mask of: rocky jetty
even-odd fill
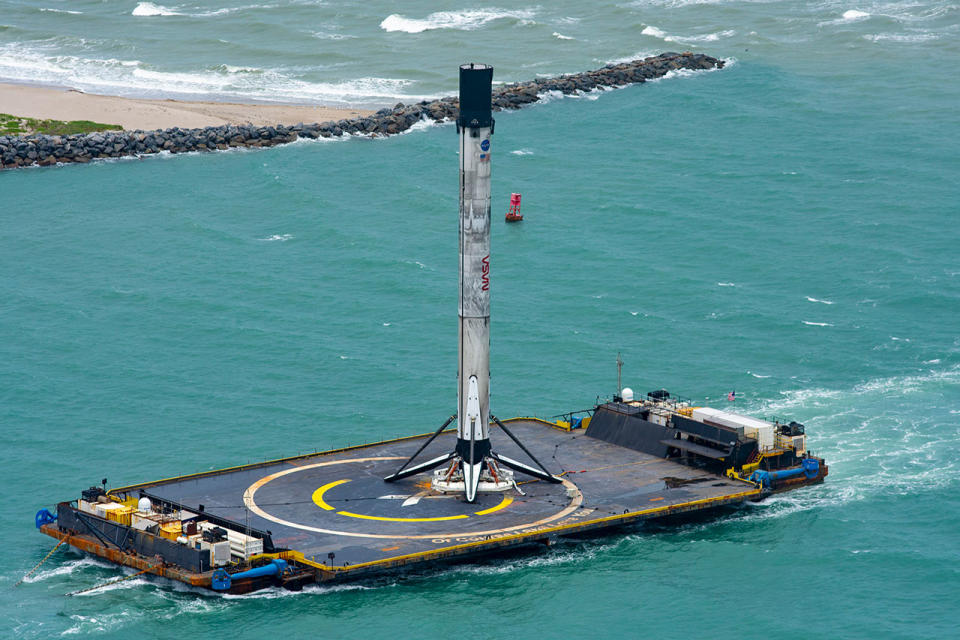
[[[392,108],[384,108],[369,116],[324,123],[268,126],[232,125],[194,129],[175,128],[151,131],[114,131],[62,136],[35,135],[25,136],[0,136],[0,169],[37,165],[44,166],[69,163],[86,163],[96,159],[133,157],[164,152],[179,153],[223,150],[233,147],[267,147],[292,142],[300,138],[328,138],[346,135],[386,136],[403,132],[421,120],[440,121],[455,119],[458,114],[458,98],[446,98],[409,105],[401,103]],[[666,53],[582,73],[506,85],[494,89],[493,110],[516,109],[539,100],[542,95],[552,92],[572,94],[642,82],[661,77],[674,70],[705,70],[723,68],[724,61],[703,54],[683,53]]]

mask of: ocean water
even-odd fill
[[[626,3],[423,3],[337,2],[185,3],[1,0],[0,78],[116,94],[378,106],[455,93],[457,63],[470,60],[493,63],[500,82],[581,70],[665,49],[702,51],[729,60],[728,68],[572,98],[553,98],[518,112],[498,114],[494,148],[494,216],[499,221],[512,190],[524,194],[524,223],[493,226],[492,403],[498,416],[554,414],[587,407],[616,388],[616,352],[623,352],[625,382],[640,392],[661,387],[716,406],[735,388],[739,412],[792,417],[807,424],[811,447],[831,464],[828,482],[688,525],[645,527],[531,553],[356,586],[222,598],[142,577],[78,598],[63,594],[121,575],[115,567],[61,550],[31,580],[12,587],[53,545],[33,529],[33,514],[104,478],[120,484],[429,430],[452,412],[456,393],[456,137],[452,125],[426,126],[393,138],[301,142],[268,150],[160,157],[0,173],[0,466],[0,637],[442,637],[604,637],[955,638],[960,624],[960,319],[958,4],[930,1],[768,2],[667,0]]]

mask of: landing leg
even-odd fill
[[[453,457],[453,453],[449,454],[414,467],[404,472],[406,468],[456,417],[456,415],[451,415],[431,436],[400,468],[398,471],[383,479],[387,482],[392,482],[396,480],[404,478],[419,472],[431,469],[445,462]]]

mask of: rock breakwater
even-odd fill
[[[446,97],[441,99],[385,108],[369,116],[331,122],[285,126],[227,125],[194,129],[175,128],[150,131],[114,131],[72,135],[0,136],[0,168],[14,168],[38,165],[43,166],[72,163],[86,163],[97,159],[134,157],[165,152],[180,153],[224,150],[235,147],[267,147],[292,142],[300,138],[329,138],[347,135],[386,136],[403,132],[422,120],[439,122],[456,118],[459,110],[457,97]],[[552,92],[573,94],[643,82],[661,77],[675,70],[706,70],[722,68],[724,61],[703,54],[683,53],[665,53],[654,57],[617,64],[587,72],[506,85],[496,88],[493,97],[494,110],[517,109],[540,100],[542,95]]]

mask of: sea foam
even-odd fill
[[[922,32],[924,33],[900,34],[870,34],[862,36],[864,39],[879,43],[884,41],[902,43],[917,43],[940,39],[940,35],[932,32]]]
[[[279,5],[269,4],[262,5],[258,4],[235,7],[228,7],[195,13],[186,13],[179,10],[181,7],[174,9],[170,8],[150,2],[139,2],[132,12],[133,16],[143,17],[164,16],[186,16],[194,18],[199,18],[214,17],[251,10],[266,9],[275,9]]]
[[[641,31],[641,35],[646,35],[662,39],[665,39],[669,36],[665,32],[658,28],[657,27],[648,25]]]
[[[729,38],[736,34],[736,30],[725,30],[707,34],[686,36],[668,34],[657,27],[648,24],[641,32],[641,34],[661,39],[667,42],[685,43],[714,42],[724,38]]]
[[[183,15],[182,13],[174,11],[166,7],[149,2],[139,2],[132,12],[132,15],[140,17],[161,16],[168,16]]]
[[[49,47],[24,43],[0,44],[0,77],[18,81],[67,85],[80,90],[124,96],[151,97],[212,96],[269,102],[359,106],[398,101],[420,101],[434,96],[407,93],[406,88],[412,81],[400,78],[363,77],[331,82],[312,82],[299,77],[299,69],[246,67],[222,64],[203,69],[178,71],[160,69],[135,60],[104,59],[72,55],[60,55]]]
[[[851,22],[871,17],[870,14],[866,12],[854,9],[845,11],[842,15],[842,19],[847,22]]]
[[[531,10],[508,10],[496,8],[487,9],[472,9],[456,11],[442,11],[433,13],[422,19],[416,19],[408,18],[398,14],[392,14],[379,23],[382,29],[389,32],[419,33],[430,30],[441,29],[471,30],[476,29],[494,20],[509,18],[519,20],[532,18],[536,11]]]

